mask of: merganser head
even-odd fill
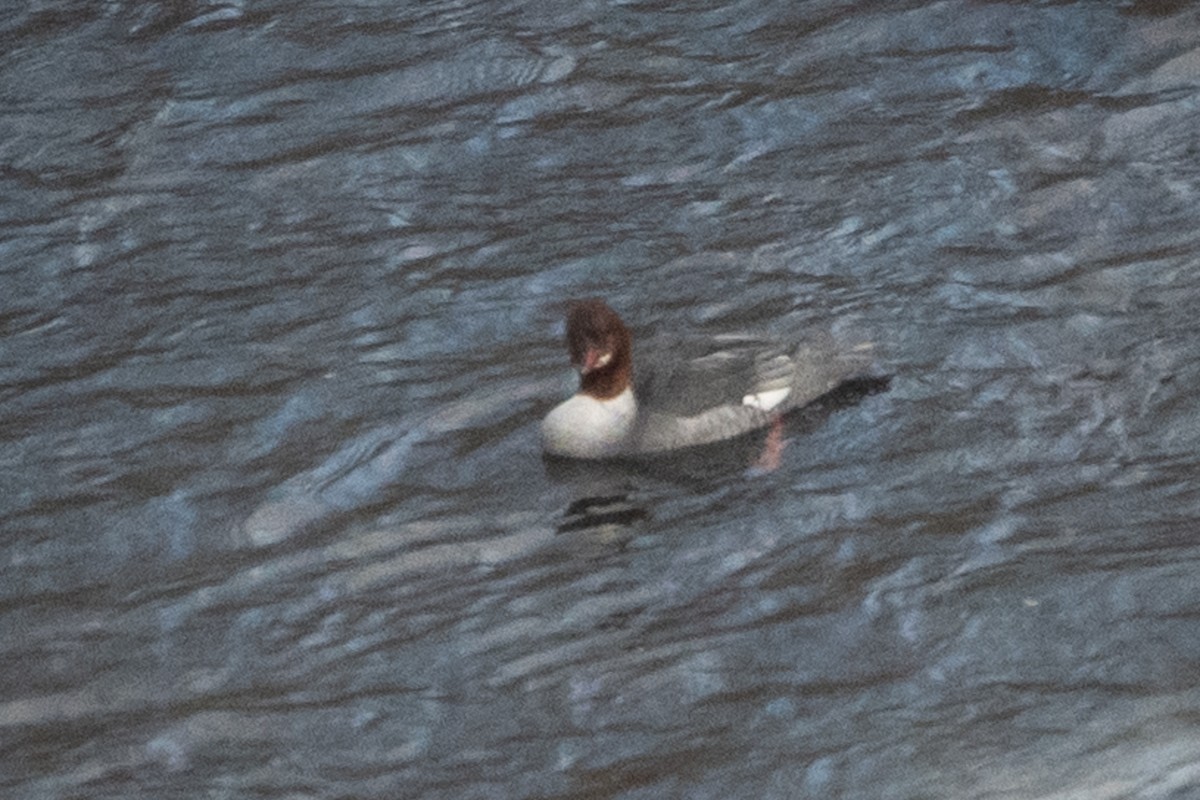
[[[580,392],[598,399],[614,398],[630,386],[632,371],[632,343],[630,333],[618,315],[602,299],[591,298],[568,302],[566,336],[571,362],[581,372]]]

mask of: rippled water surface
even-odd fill
[[[1200,401],[1200,8],[1189,2],[520,2],[44,2],[14,3],[0,14],[0,791],[11,798],[1055,798],[1200,798]],[[573,388],[561,339],[562,300],[601,294],[641,333],[832,330],[836,337],[869,336],[891,390],[792,419],[778,469],[753,468],[756,440],[704,457],[605,467],[542,461],[537,420]]]

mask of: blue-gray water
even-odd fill
[[[1200,580],[1200,9],[1188,2],[527,2],[46,2],[0,11],[0,794],[7,798],[827,798],[1151,800],[1200,798]],[[824,329],[872,337],[892,390],[791,428],[781,465],[771,472],[727,464],[572,470],[540,459],[536,423],[571,387],[559,325],[562,299],[602,294],[641,332]],[[616,493],[624,499],[582,512],[577,500]]]

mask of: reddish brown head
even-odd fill
[[[630,385],[632,372],[632,346],[631,335],[617,314],[602,299],[591,298],[569,302],[567,314],[567,344],[572,363],[580,372],[582,392],[598,399],[607,399],[617,396]]]

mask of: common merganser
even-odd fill
[[[837,355],[832,348],[813,345],[786,346],[759,338],[737,335],[721,336],[710,340],[674,343],[654,369],[638,369],[635,389],[631,333],[615,311],[601,299],[592,298],[568,302],[566,340],[571,361],[580,374],[580,391],[551,410],[541,427],[543,450],[550,455],[584,459],[602,459],[649,454],[721,441],[770,425],[787,412],[809,404],[849,380],[862,375],[869,364],[866,344]]]

